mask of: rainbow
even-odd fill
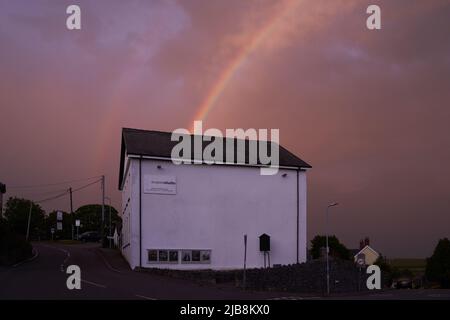
[[[276,27],[283,18],[293,10],[295,6],[299,4],[301,0],[285,0],[279,8],[261,29],[259,29],[249,42],[243,46],[231,61],[227,65],[221,73],[198,108],[193,120],[189,125],[191,133],[193,130],[193,122],[197,120],[205,120],[208,115],[215,105],[217,101],[233,78],[233,76],[246,61],[249,57],[261,44],[267,37],[271,35]]]
[[[250,56],[264,41],[268,37],[273,34],[276,27],[295,7],[301,3],[301,0],[283,0],[278,6],[268,21],[253,35],[248,43],[242,47],[221,72],[209,91],[201,104],[196,109],[195,116],[188,126],[193,133],[193,124],[195,120],[204,120],[208,115],[215,105],[217,101],[231,81],[234,75]],[[117,125],[121,123],[121,119],[125,109],[121,107],[118,99],[120,90],[118,85],[117,90],[112,90],[112,94],[109,98],[110,111],[106,113],[102,121],[99,123],[98,134],[94,143],[96,153],[92,164],[94,172],[98,172],[99,168],[102,168],[106,156],[105,152],[105,147],[112,134],[117,135],[121,134]]]

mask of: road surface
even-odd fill
[[[160,276],[148,273],[131,271],[127,266],[119,269],[115,268],[99,253],[98,244],[65,245],[47,242],[49,243],[33,243],[39,254],[37,258],[13,268],[0,268],[0,299],[137,299],[142,300],[183,299],[226,299],[296,300],[319,299],[326,299],[320,296],[270,292],[248,292],[229,286],[220,287],[212,285],[200,285],[191,281]],[[421,299],[442,300],[450,300],[450,290],[393,290],[385,292],[372,292],[356,295],[343,295],[330,297],[332,299],[371,300]],[[81,269],[81,290],[69,290],[66,285],[67,276],[64,268],[72,264],[78,265]]]

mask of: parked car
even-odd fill
[[[403,277],[396,280],[396,288],[399,289],[405,288],[412,289],[413,287],[413,283],[412,279],[407,277]]]
[[[94,231],[89,231],[81,234],[78,239],[79,240],[83,242],[98,242],[101,240],[101,236],[98,232]]]

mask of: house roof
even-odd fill
[[[121,189],[124,171],[125,160],[125,156],[134,155],[132,156],[154,157],[163,160],[171,160],[172,149],[180,142],[171,140],[172,132],[150,131],[138,129],[122,128],[122,134],[119,180],[119,189]],[[280,145],[279,148],[279,165],[282,167],[291,167],[297,169],[311,168],[310,165],[287,150]],[[245,163],[238,162],[238,155],[237,144],[234,143],[234,160],[231,164],[249,165],[249,140],[245,140]],[[224,165],[230,164],[225,161],[226,157],[226,141],[235,142],[239,140],[237,139],[214,137],[213,140],[218,139],[222,139],[224,149],[223,153]],[[202,140],[202,150],[212,142]],[[194,135],[190,135],[192,149],[194,145]],[[270,152],[272,142],[268,141],[267,152]],[[202,160],[193,158],[192,152],[188,158],[195,160]],[[262,165],[258,156],[257,165]]]
[[[359,254],[367,249],[371,250],[373,252],[377,255],[378,255],[380,254],[368,245],[365,246],[365,247],[360,250],[355,254],[354,253],[354,258],[356,258]]]

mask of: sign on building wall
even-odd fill
[[[157,194],[168,194],[172,195],[176,194],[176,176],[158,175],[144,175],[144,193]]]

